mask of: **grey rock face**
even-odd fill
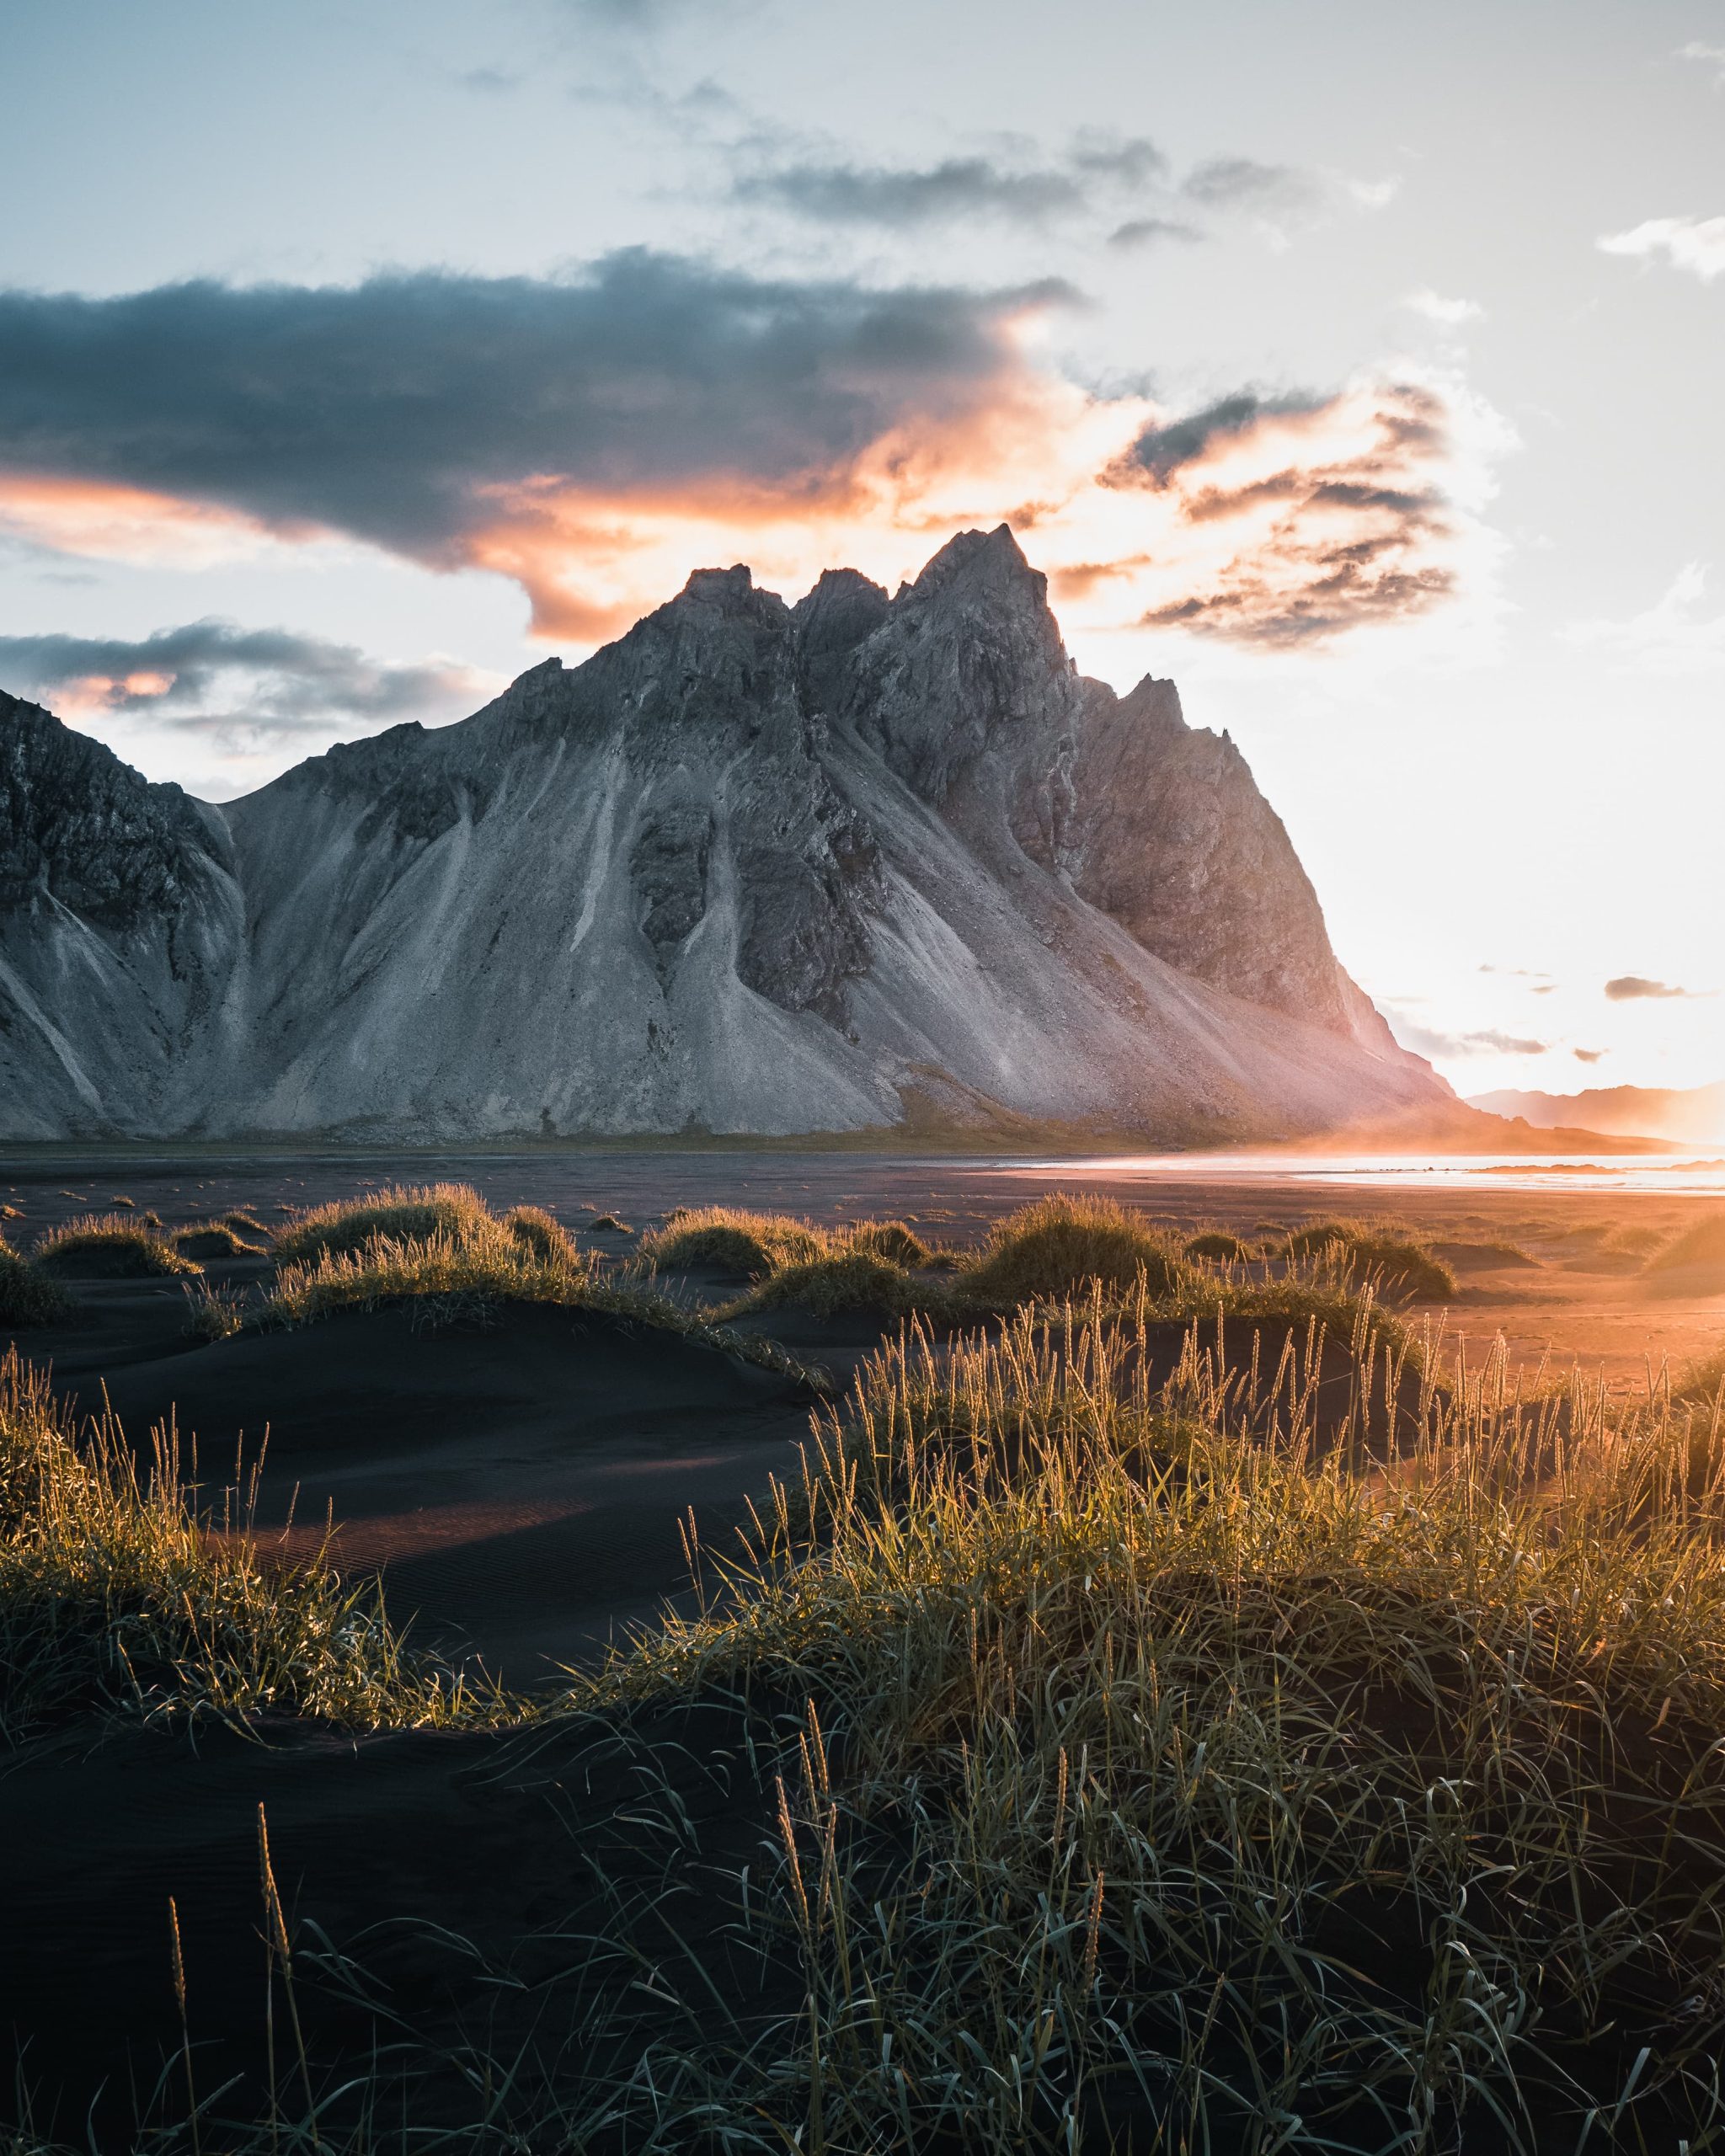
[[[403,1139],[518,1133],[838,1130],[891,1126],[906,1115],[1085,1123],[1166,1139],[1291,1134],[1448,1096],[1425,1065],[1402,1054],[1332,956],[1315,894],[1233,744],[1187,727],[1171,684],[1147,680],[1124,700],[1076,675],[1035,574],[1006,530],[959,535],[895,599],[852,571],[830,572],[793,610],[737,568],[697,572],[681,595],[573,672],[547,660],[469,721],[431,733],[413,725],[336,750],[219,811],[143,780],[35,707],[0,697],[0,1134],[327,1133]]]

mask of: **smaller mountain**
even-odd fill
[[[1707,1144],[1725,1141],[1725,1082],[1685,1089],[1646,1088],[1632,1086],[1584,1089],[1568,1095],[1505,1088],[1470,1097],[1467,1105],[1494,1115],[1522,1118],[1539,1130],[1577,1128],[1605,1134]]]

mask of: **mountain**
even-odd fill
[[[1472,1097],[1468,1105],[1497,1115],[1522,1118],[1539,1129],[1578,1125],[1596,1132],[1711,1143],[1725,1141],[1725,1082],[1685,1089],[1642,1088],[1631,1086],[1586,1089],[1567,1095],[1507,1089]]]
[[[737,568],[696,572],[681,595],[574,670],[547,659],[471,719],[430,732],[409,723],[306,762],[249,797],[216,808],[142,777],[37,707],[0,696],[0,1136],[321,1134],[387,1141],[516,1134],[761,1133],[1047,1124],[1180,1141],[1302,1134],[1453,1100],[1337,965],[1313,888],[1231,741],[1187,726],[1172,684],[1148,678],[1124,698],[1076,673],[1036,574],[1005,527],[958,536],[895,598],[852,570],[830,572],[793,608]]]

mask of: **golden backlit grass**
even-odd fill
[[[541,1744],[562,1727],[613,1747],[670,1711],[718,1702],[738,1729],[720,1817],[746,1827],[721,1860],[652,1737],[627,1780],[626,1825],[666,1852],[650,1905],[595,1892],[562,1927],[580,1945],[555,2061],[535,2083],[515,2057],[476,2063],[477,2146],[858,2152],[1188,2151],[1704,2150],[1725,2135],[1717,2063],[1725,2030],[1725,1459],[1716,1401],[1617,1406],[1596,1386],[1523,1395],[1501,1356],[1448,1374],[1322,1246],[1274,1276],[1224,1259],[1119,1263],[1121,1221],[1080,1205],[1003,1223],[973,1269],[1011,1253],[1013,1282],[1089,1281],[1064,1305],[1041,1287],[989,1330],[939,1340],[916,1323],[868,1361],[847,1400],[818,1410],[804,1456],[728,1557],[690,1545],[697,1595],[569,1689],[557,1717],[515,1702]],[[15,1363],[0,1396],[0,1686],[19,1723],[82,1705],[328,1714],[355,1724],[489,1712],[402,1654],[375,1598],[346,1598],[325,1568],[269,1577],[196,1535],[168,1460],[144,1476],[111,1441],[79,1445]],[[282,1271],[275,1323],[406,1298],[544,1297],[643,1310],[640,1292],[489,1215],[411,1240],[381,1235]],[[810,1257],[776,1262],[758,1289],[808,1299],[810,1267],[917,1294],[964,1291],[837,1236]],[[1177,1311],[1192,1319],[1172,1375],[1157,1335]],[[1250,1347],[1254,1310],[1279,1331],[1262,1359]],[[269,2135],[312,2145],[306,2122],[272,2118]]]
[[[1286,1258],[1322,1257],[1376,1283],[1381,1294],[1429,1302],[1453,1300],[1458,1286],[1453,1270],[1414,1236],[1379,1225],[1344,1219],[1326,1219],[1306,1223],[1290,1235],[1280,1253]]]
[[[504,1216],[505,1231],[542,1262],[579,1266],[582,1263],[576,1246],[569,1234],[551,1214],[538,1207],[523,1206],[515,1208]]]
[[[124,1213],[80,1216],[42,1234],[35,1246],[34,1261],[44,1272],[65,1277],[126,1278],[194,1276],[202,1270],[195,1261],[179,1251],[168,1237],[142,1218]]]
[[[467,1714],[475,1704],[456,1680],[428,1660],[409,1655],[387,1621],[375,1588],[345,1588],[321,1557],[284,1574],[265,1570],[241,1535],[211,1536],[191,1507],[173,1442],[163,1439],[142,1466],[115,1425],[103,1421],[79,1434],[40,1374],[13,1353],[0,1361],[0,1735],[13,1742],[37,1724],[91,1708],[151,1716],[302,1714],[359,1727],[441,1722]]]
[[[375,1235],[402,1242],[440,1236],[447,1242],[487,1233],[494,1218],[476,1191],[467,1185],[446,1183],[426,1186],[393,1186],[359,1199],[337,1201],[295,1214],[274,1235],[274,1251],[279,1263],[300,1263],[357,1251]]]
[[[1111,1198],[1056,1193],[1017,1211],[991,1228],[982,1251],[962,1267],[962,1283],[969,1298],[1004,1308],[1039,1298],[1061,1297],[1091,1282],[1122,1289],[1132,1287],[1142,1274],[1154,1294],[1172,1293],[1188,1278],[1186,1262],[1174,1239],[1142,1222]]]
[[[170,1239],[174,1248],[182,1255],[195,1258],[236,1259],[259,1255],[263,1246],[246,1241],[226,1219],[195,1222],[174,1230]]]
[[[798,1978],[775,2018],[738,2011],[729,2056],[656,2048],[654,2095],[678,2090],[715,2146],[998,2152],[1100,2146],[1268,2151],[1712,2147],[1719,2132],[1725,1953],[1725,1508],[1717,1435],[1658,1411],[1613,1417],[1598,1391],[1519,1400],[1499,1360],[1450,1390],[1426,1389],[1413,1440],[1382,1457],[1362,1387],[1354,1444],[1320,1452],[1300,1385],[1242,1400],[1194,1346],[1175,1385],[1151,1391],[1141,1327],[1082,1310],[941,1352],[921,1336],[880,1354],[845,1406],[821,1417],[797,1487],[781,1490],[739,1561],[705,1566],[709,1604],[619,1652],[581,1699],[603,1714],[725,1693],[804,1706],[803,1734],[764,1775],[762,1827],[778,1844],[777,1870],[735,1881],[739,1935]],[[660,1961],[665,2023],[696,2025],[700,1977]]]
[[[782,1265],[804,1263],[825,1255],[831,1246],[830,1235],[812,1224],[782,1215],[761,1214],[728,1206],[674,1209],[663,1227],[642,1235],[638,1257],[646,1269],[665,1273],[702,1267],[738,1273],[751,1279],[762,1279]]]

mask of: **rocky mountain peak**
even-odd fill
[[[949,589],[973,595],[983,592],[1040,606],[1046,605],[1047,577],[1031,568],[1008,524],[1003,523],[987,532],[973,528],[958,533],[942,547],[900,596],[928,600]]]
[[[1186,726],[1172,684],[1147,680],[1124,700],[1073,671],[1038,574],[1005,527],[959,534],[894,599],[856,570],[829,571],[793,609],[740,566],[696,571],[680,594],[577,668],[547,659],[465,723],[429,731],[411,723],[330,752],[220,812],[143,779],[38,708],[0,698],[0,1134],[326,1133],[419,1139],[531,1132],[820,1131],[887,1128],[915,1113],[1050,1120],[1177,1139],[1303,1131],[1443,1096],[1427,1069],[1397,1052],[1331,953],[1321,910],[1283,828],[1231,742]]]

